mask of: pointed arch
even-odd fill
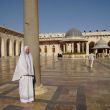
[[[16,56],[16,39],[14,42],[14,56]]]
[[[7,39],[6,44],[7,54],[5,55],[10,56],[10,39]]]
[[[93,46],[94,48],[95,42],[91,41],[89,44],[89,53],[93,52],[93,48],[92,50]]]

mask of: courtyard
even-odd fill
[[[18,82],[13,82],[11,81],[14,70],[16,65],[17,59],[18,58],[9,58],[5,59],[5,58],[0,59],[0,110],[110,110],[110,61],[108,58],[104,59],[96,59],[94,63],[94,67],[90,68],[88,65],[89,63],[87,59],[81,59],[61,58],[44,57],[42,58],[41,59],[41,75],[42,83],[48,90],[48,92],[44,94],[37,96],[36,97],[35,102],[26,104],[21,103],[19,100],[18,86]]]

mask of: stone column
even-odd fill
[[[34,67],[36,79],[36,86],[35,93],[36,95],[41,94],[46,92],[46,88],[45,90],[41,83],[41,72],[40,59],[39,44],[39,29],[38,14],[38,0],[24,0],[24,45],[28,45],[30,48],[31,54],[32,52]]]
[[[71,53],[71,43],[69,43],[68,46],[68,52]]]
[[[74,54],[74,43],[72,43],[72,51]]]
[[[66,52],[68,52],[68,43],[66,43]]]
[[[63,44],[63,53],[67,52],[65,50],[65,44]]]
[[[1,56],[4,57],[8,56],[6,54],[7,49],[6,51],[6,39],[2,38],[1,51],[2,49],[1,54]]]
[[[85,44],[84,46],[84,43],[82,43],[82,53],[85,53],[84,48]]]
[[[97,52],[97,48],[95,51],[95,54],[97,54],[98,50]]]
[[[71,53],[73,53],[73,47],[71,42]]]
[[[102,57],[104,58],[105,53],[105,49],[103,49]]]
[[[16,52],[15,51],[17,57],[19,54],[19,41],[16,42],[15,50]]]
[[[64,53],[64,47],[63,45],[63,50],[59,47],[61,47],[59,43],[58,45],[56,45],[55,51],[55,55],[58,55],[58,53]]]
[[[107,55],[107,49],[105,49],[105,55]]]
[[[89,55],[89,43],[87,41],[86,46],[86,55]]]
[[[10,50],[9,56],[15,57],[14,56],[14,43],[11,39],[10,44],[9,50]]]
[[[65,42],[65,54],[67,51],[67,47]]]
[[[80,43],[77,43],[77,52],[80,53]]]

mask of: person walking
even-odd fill
[[[92,69],[93,65],[95,58],[95,54],[91,53],[90,53],[88,58],[89,60],[89,65]]]

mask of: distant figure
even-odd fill
[[[32,56],[29,49],[29,46],[25,46],[21,51],[21,53],[17,64],[16,67],[12,80],[13,81],[19,80],[19,87],[20,101],[24,103],[30,102],[34,101],[34,97],[33,84],[34,75],[33,64]]]
[[[88,59],[89,59],[89,63],[90,67],[93,67],[93,64],[95,59],[95,55],[96,54],[90,53]]]
[[[63,57],[61,56],[63,55],[58,53],[57,57]]]

